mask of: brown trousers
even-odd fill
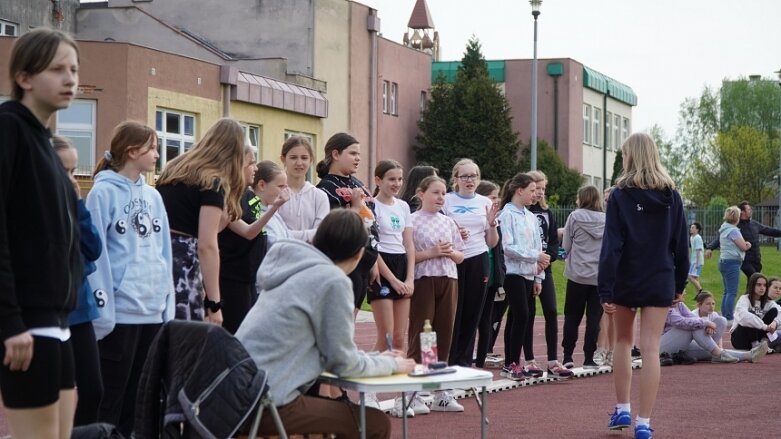
[[[423,330],[424,324],[427,319],[431,321],[432,329],[437,333],[437,342],[438,360],[447,362],[451,346],[458,298],[458,283],[456,279],[445,277],[425,277],[415,280],[414,289],[410,304],[408,339],[408,358],[415,359],[416,363],[421,363],[420,340],[420,334]]]
[[[334,434],[337,439],[360,439],[359,427],[360,423],[360,407],[348,401],[302,395],[278,409],[282,423],[288,435],[329,434]],[[367,438],[386,439],[390,437],[391,427],[389,417],[380,411],[372,408],[366,408],[366,416]],[[268,410],[264,410],[258,432],[262,436],[277,436],[277,432],[271,414]]]

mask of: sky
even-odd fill
[[[638,105],[633,111],[633,129],[643,131],[658,123],[669,137],[677,130],[679,105],[687,98],[699,96],[706,85],[718,87],[724,78],[735,79],[755,74],[768,78],[777,78],[775,72],[781,69],[781,0],[543,0],[538,21],[538,58],[572,58],[631,87],[638,97]],[[443,61],[460,60],[470,37],[474,35],[480,40],[486,59],[520,59],[533,57],[533,19],[529,2],[520,0],[426,0],[439,36]],[[357,0],[378,10],[382,35],[400,43],[416,0]]]

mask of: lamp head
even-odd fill
[[[540,15],[540,9],[542,1],[543,0],[530,0],[529,2],[532,8],[532,15],[533,15],[535,19]]]

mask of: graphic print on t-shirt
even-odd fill
[[[544,212],[535,214],[538,220],[538,223],[541,229],[539,230],[542,243],[542,251],[546,251],[548,246],[547,237],[545,232],[548,228],[549,222],[547,216],[548,214]]]

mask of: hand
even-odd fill
[[[396,365],[393,372],[399,373],[403,373],[405,374],[413,372],[415,368],[415,362],[413,359],[405,358],[399,356],[395,358],[396,361]]]
[[[407,295],[408,297],[413,295],[414,291],[414,280],[412,279],[410,279],[404,282],[407,288]]]
[[[407,285],[396,278],[394,277],[390,282],[390,286],[401,296],[407,296],[408,294],[407,289]]]
[[[542,284],[540,283],[535,282],[533,288],[533,296],[539,296],[541,293],[542,288]]]
[[[746,242],[746,246],[747,250],[751,248],[752,246],[753,245],[749,242]]]
[[[546,267],[541,263],[537,263],[536,266],[536,272],[533,274],[538,274],[543,272],[544,271]]]
[[[705,259],[710,259],[712,257],[712,253],[713,253],[711,249],[706,249],[704,253]]]
[[[673,304],[675,304],[680,303],[683,299],[684,292],[678,292],[680,293],[676,293],[674,298],[673,300]]]
[[[3,362],[4,365],[8,366],[11,371],[27,371],[33,357],[33,345],[34,341],[32,335],[27,331],[8,338],[4,341],[5,351],[5,356]]]
[[[441,242],[428,250],[432,252],[433,257],[439,257],[448,256],[453,253],[452,243],[448,242]]]
[[[351,194],[351,201],[350,199],[351,208],[359,212],[364,204],[364,200],[365,194],[362,188],[353,188]]]
[[[369,285],[376,283],[380,284],[379,283],[379,279],[380,277],[378,263],[375,263],[372,267],[369,273]]]
[[[469,231],[466,228],[459,225],[458,224],[458,229],[462,239],[463,240],[465,241],[469,239],[470,235]]]
[[[616,308],[615,304],[611,303],[602,303],[603,311],[607,314],[611,314],[615,313],[616,309]]]
[[[214,313],[208,310],[206,310],[206,315],[205,320],[208,322],[218,325],[218,326],[222,326],[223,322],[223,318],[221,310]]]
[[[768,328],[766,332],[771,333],[776,331],[778,326],[777,322],[775,321],[774,321],[770,324],[769,323]]]
[[[274,207],[278,208],[280,207],[290,199],[290,192],[289,188],[282,189],[272,204]]]
[[[499,209],[498,204],[492,204],[493,205],[485,207],[486,215],[486,219],[489,227],[493,227],[496,223],[496,219],[498,215]]]
[[[544,268],[550,265],[550,261],[551,259],[550,255],[544,252],[541,252],[537,260],[538,262],[543,264]]]
[[[706,325],[705,330],[706,334],[711,335],[715,333],[716,329],[716,325],[714,322],[708,321]]]

